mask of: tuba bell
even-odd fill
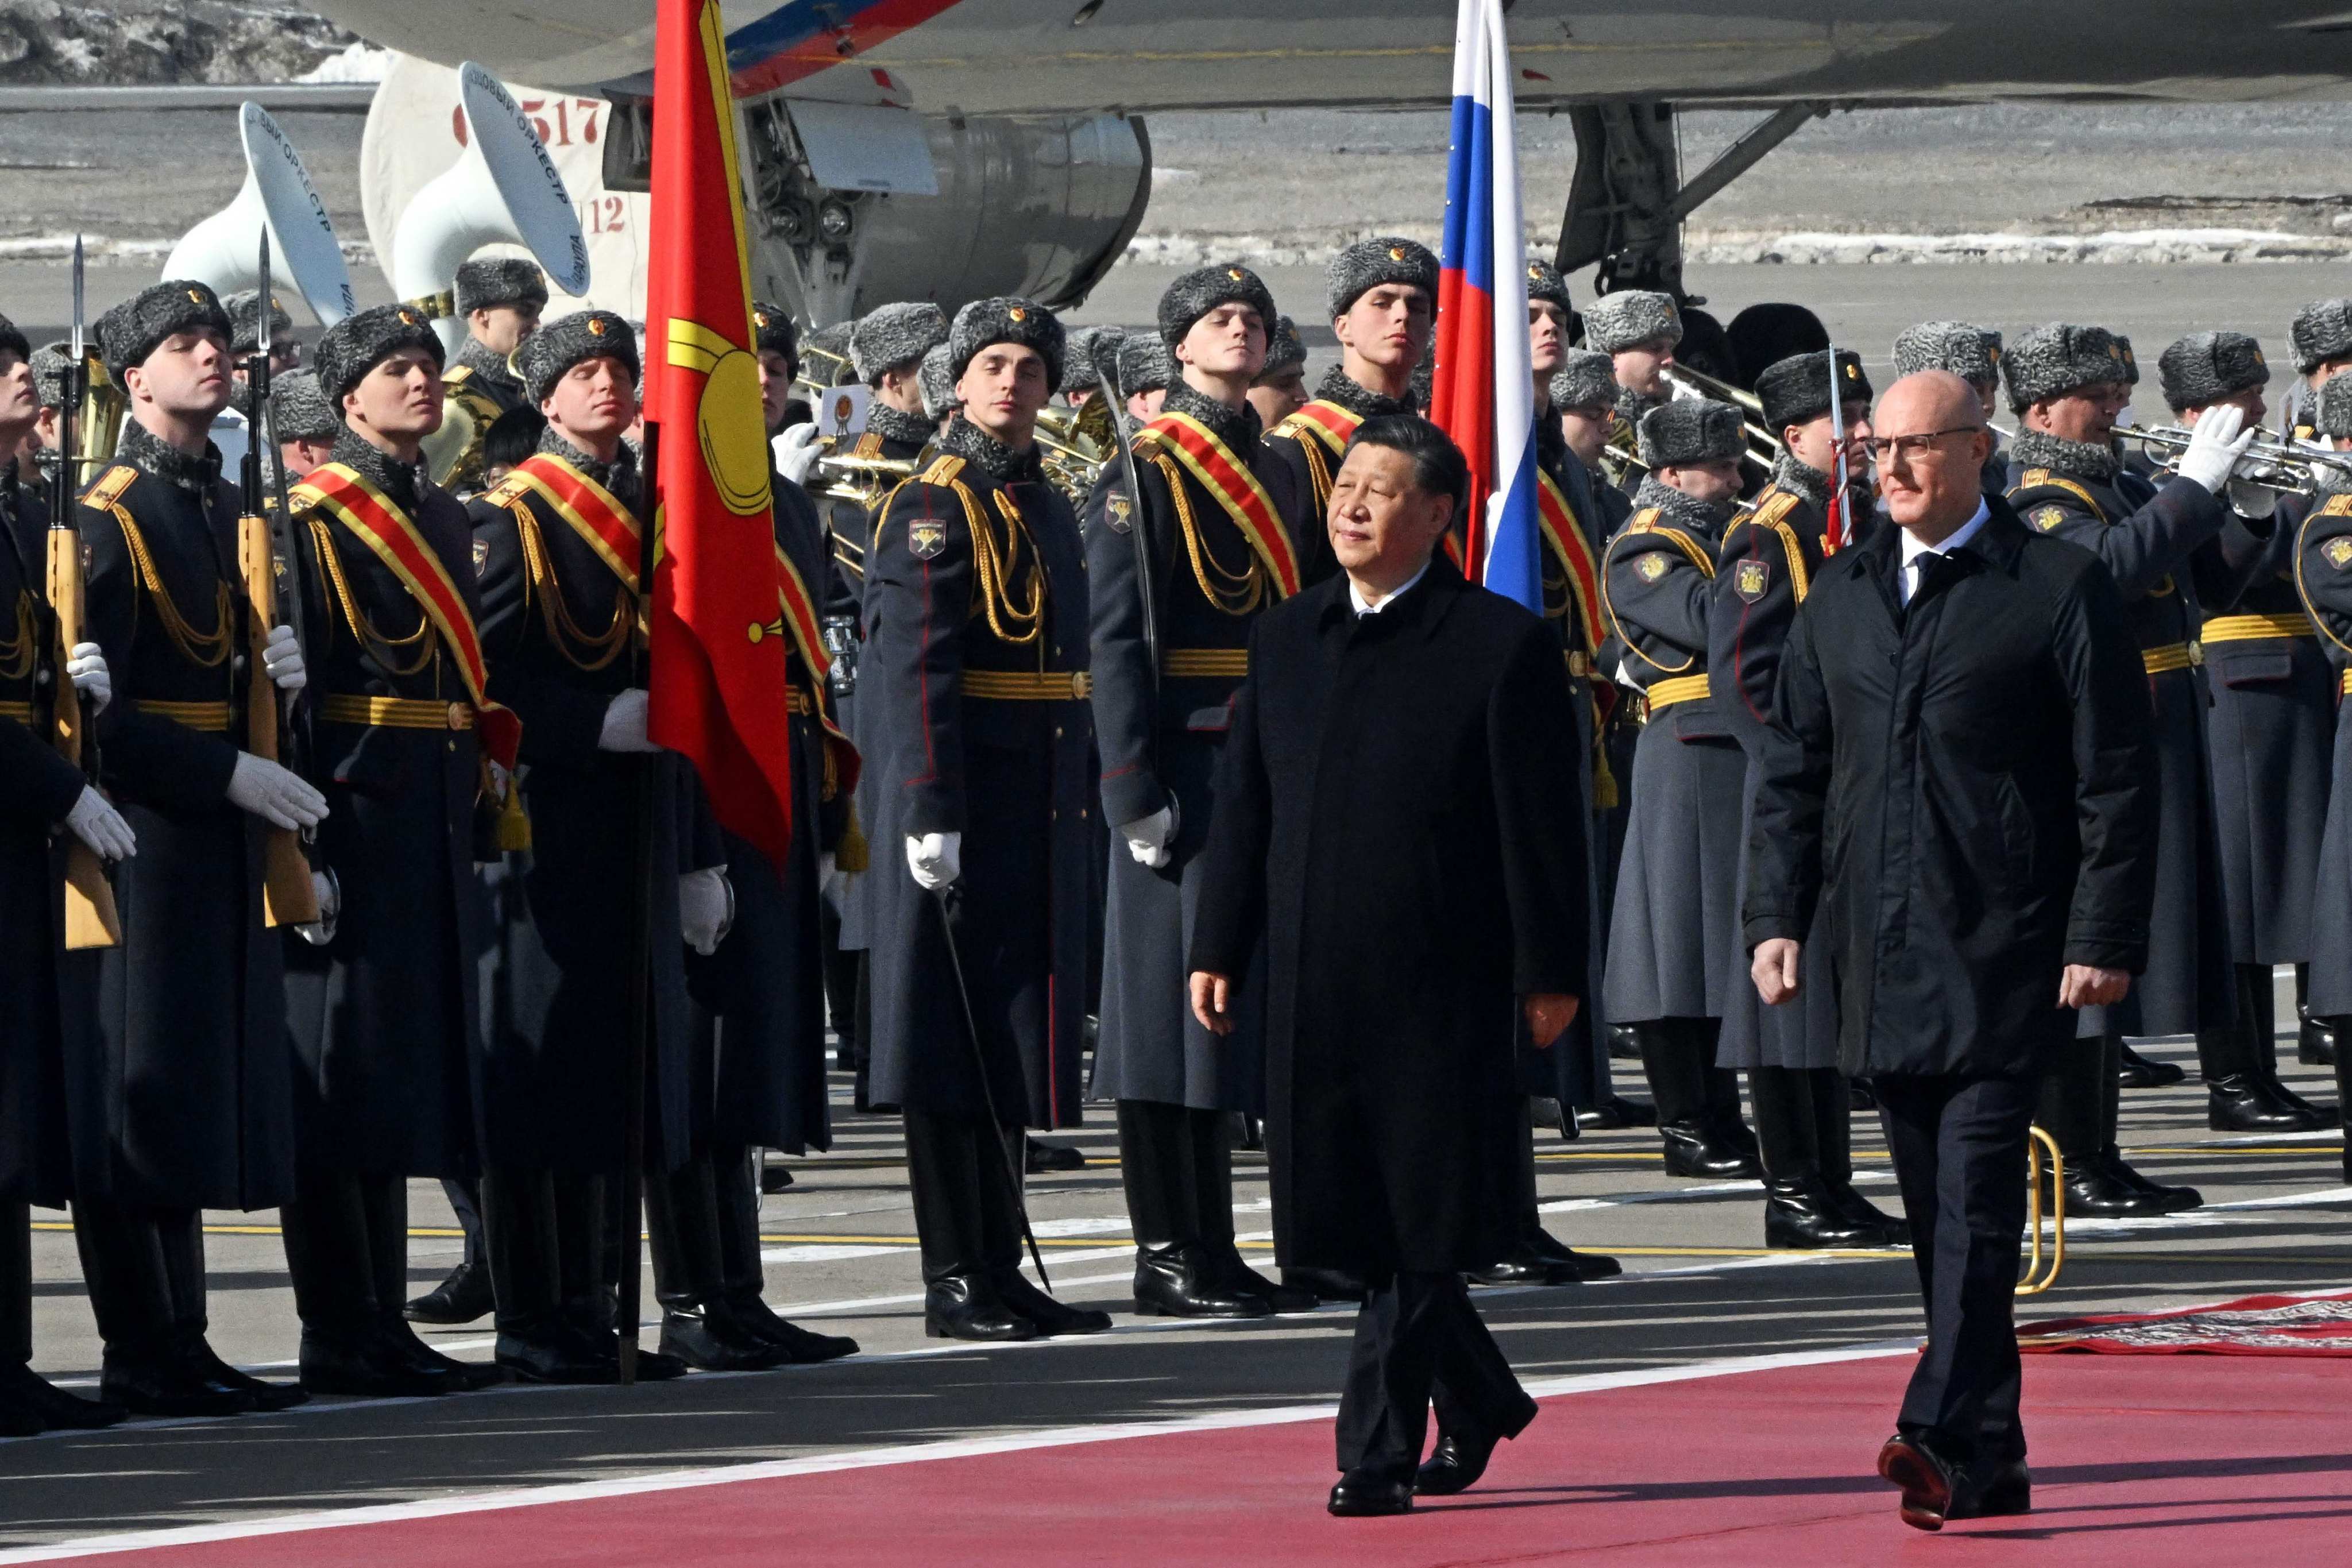
[[[227,206],[196,225],[175,246],[163,264],[163,279],[201,281],[221,295],[259,286],[257,258],[261,236],[268,234],[272,254],[321,326],[332,326],[356,310],[355,295],[332,223],[294,147],[267,111],[248,100],[240,109],[240,138],[248,173],[237,195]]]
[[[1034,435],[1045,477],[1070,500],[1074,507],[1084,507],[1103,468],[1117,450],[1117,437],[1099,390],[1080,407],[1049,406],[1039,414]]]

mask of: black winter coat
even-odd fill
[[[2296,535],[2294,567],[2298,593],[2319,634],[2339,692],[2333,740],[2333,785],[2317,866],[2312,916],[2312,951],[2308,1005],[2314,1016],[2340,1017],[2352,1014],[2352,699],[2340,694],[2352,692],[2352,496],[2332,496],[2303,522]]]
[[[1354,616],[1344,576],[1332,578],[1260,617],[1223,763],[1190,967],[1240,977],[1260,942],[1265,943],[1269,1147],[1277,1253],[1284,1264],[1383,1271],[1475,1269],[1500,1256],[1515,1235],[1524,1172],[1514,1053],[1520,995],[1579,991],[1588,973],[1583,820],[1570,702],[1557,637],[1528,611],[1465,582],[1441,558],[1420,582],[1372,616]]]
[[[1841,1065],[1848,1073],[2022,1074],[2075,1034],[2074,1015],[2056,1006],[2063,966],[2072,963],[2138,972],[2146,963],[2157,833],[2149,701],[2124,605],[2105,568],[2080,548],[2031,533],[1999,500],[1974,541],[1936,563],[1907,610],[1899,601],[1897,530],[1889,527],[1829,562],[1793,624],[1783,661],[1772,741],[1752,816],[1745,943],[1809,935],[1817,902],[1826,901],[1843,1015]]]

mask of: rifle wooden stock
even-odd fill
[[[276,619],[275,569],[269,525],[265,518],[247,513],[238,522],[239,567],[252,611],[246,751],[274,763],[280,757],[280,714],[277,689],[265,667],[262,652]],[[265,840],[265,901],[267,923],[273,926],[308,924],[320,919],[309,861],[297,832],[271,827]]]
[[[47,590],[57,629],[55,665],[58,676],[53,703],[53,743],[60,755],[79,767],[83,763],[86,718],[80,698],[63,675],[69,649],[83,638],[84,584],[78,534],[70,529],[52,528],[47,538]],[[71,951],[120,945],[121,934],[114,897],[101,858],[78,837],[68,837],[64,863],[65,946]]]

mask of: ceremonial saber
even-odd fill
[[[1003,1148],[1005,1165],[1024,1238],[1041,1280],[1049,1293],[1053,1290],[1026,1209],[1022,1172],[1009,1141],[1003,1136],[1003,1122],[999,1115],[950,906],[955,895],[953,883],[931,890],[944,935],[955,987],[971,1043],[985,1110],[999,1145]]]
[[[626,1078],[624,1086],[624,1162],[621,1197],[624,1245],[618,1265],[618,1382],[626,1386],[635,1382],[641,1313],[646,1093],[651,1026],[652,900],[656,766],[663,760],[658,753],[634,759],[630,942],[630,967],[625,994],[628,1022]],[[646,627],[656,555],[660,424],[650,420],[645,423],[641,466],[650,503],[641,527],[636,612]],[[631,636],[632,685],[650,689],[650,642]]]

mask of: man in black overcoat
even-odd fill
[[[101,1391],[142,1415],[196,1415],[284,1408],[307,1397],[298,1388],[262,1383],[223,1363],[208,1346],[200,1210],[273,1208],[290,1194],[294,1147],[281,939],[265,925],[262,886],[266,834],[314,827],[328,816],[324,797],[290,770],[240,748],[252,649],[252,612],[237,566],[238,490],[225,482],[207,432],[230,396],[228,316],[203,283],[167,280],[114,307],[98,324],[107,371],[130,403],[114,464],[81,494],[79,520],[87,562],[87,635],[105,651],[116,696],[96,725],[105,783],[137,837],[141,853],[115,879],[123,941],[99,952],[96,1048],[70,1052],[68,1079],[77,1240],[105,1350]],[[263,637],[265,672],[289,694],[305,684],[302,654],[289,626]]]
[[[1342,573],[1268,613],[1253,630],[1251,673],[1234,705],[1191,954],[1192,1005],[1204,1026],[1223,1033],[1244,1004],[1264,1006],[1269,1080],[1267,1134],[1279,1261],[1352,1273],[1369,1284],[1339,1417],[1335,1515],[1406,1512],[1414,1492],[1454,1493],[1476,1481],[1497,1441],[1520,1432],[1537,1413],[1468,1300],[1462,1275],[1489,1267],[1518,1239],[1522,1101],[1514,1059],[1518,1026],[1547,1046],[1571,1023],[1589,969],[1581,769],[1559,641],[1538,616],[1466,582],[1434,549],[1468,492],[1465,459],[1436,426],[1412,416],[1365,421],[1334,478],[1328,531]],[[1441,1431],[1434,1457],[1419,1465],[1433,1396]],[[1264,996],[1241,994],[1263,947]]]
[[[1948,1519],[2023,1512],[2031,1506],[2011,1304],[2024,1217],[2027,1138],[2043,1068],[2073,1044],[2076,1008],[2120,1002],[2147,957],[2157,832],[2150,706],[2127,612],[2105,566],[2082,549],[2032,531],[1979,483],[1991,437],[1966,381],[1937,370],[1901,379],[1874,413],[1880,482],[1894,523],[1827,563],[1786,640],[1772,738],[1754,802],[1744,923],[1758,992],[1774,1005],[1802,994],[1805,944],[1824,940],[1834,949],[1843,1068],[1872,1077],[1896,1168],[1930,1331],[1878,1469],[1903,1490],[1904,1521],[1932,1531]]]
[[[2310,1016],[2336,1044],[2333,1064],[2341,1102],[2352,1104],[2352,1054],[2342,1047],[2346,1026],[2352,1024],[2352,468],[2323,468],[2320,492],[2294,534],[2292,560],[2296,588],[2324,650],[2339,700],[2332,737],[2332,784],[2316,865],[2311,919]],[[2311,402],[2316,432],[2339,450],[2352,447],[2352,373],[2327,378]],[[2347,1180],[2352,1180],[2352,1145],[2343,1154]]]

